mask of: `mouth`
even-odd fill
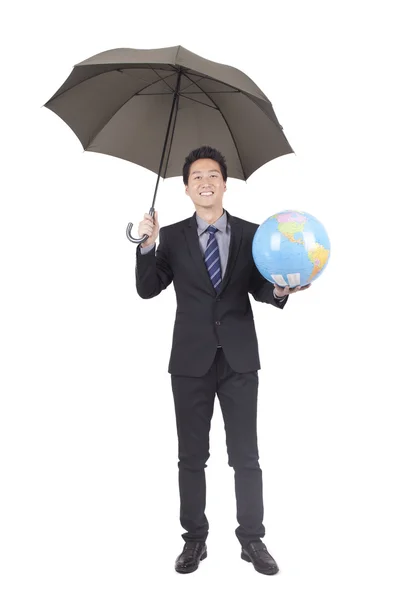
[[[203,196],[208,197],[214,195],[214,192],[210,191],[206,191],[204,192],[200,192],[200,196]]]

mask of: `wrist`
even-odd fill
[[[280,295],[277,293],[275,288],[274,287],[273,294],[275,298],[275,299],[279,300],[283,300],[287,295],[287,294]]]

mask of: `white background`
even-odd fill
[[[1,301],[1,596],[3,600],[174,598],[243,598],[265,593],[269,599],[399,598],[398,406],[398,306],[399,154],[398,30],[394,2],[255,1],[237,2],[72,2],[35,2],[9,6],[2,16]],[[269,97],[295,153],[273,161],[256,172],[246,183],[229,179],[225,207],[233,214],[259,224],[276,211],[291,208],[308,211],[323,222],[331,238],[331,260],[323,276],[307,291],[292,297],[284,311],[253,302],[262,362],[259,399],[259,448],[264,480],[266,543],[282,570],[276,577],[264,577],[241,559],[237,540],[233,472],[228,466],[221,413],[217,400],[211,432],[211,456],[207,470],[207,515],[210,522],[209,555],[197,572],[185,578],[174,572],[174,560],[181,550],[175,420],[168,367],[175,303],[173,287],[149,302],[136,295],[134,276],[136,246],[128,242],[124,231],[129,220],[136,226],[151,204],[156,176],[132,163],[84,151],[72,131],[44,105],[80,61],[111,48],[156,48],[176,45],[245,71]],[[179,177],[161,183],[156,204],[162,226],[190,216],[194,209]]]

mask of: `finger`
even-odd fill
[[[141,229],[142,233],[148,235],[152,235],[153,231],[153,227],[145,224]]]
[[[153,227],[154,225],[153,219],[151,218],[147,218],[141,222],[145,226],[149,226]]]

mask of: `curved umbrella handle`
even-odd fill
[[[141,238],[134,238],[131,236],[131,232],[133,225],[132,223],[129,223],[126,230],[126,234],[128,238],[128,240],[134,243],[140,244],[147,240],[149,236],[145,235]],[[152,206],[149,211],[149,215],[153,217],[155,212],[154,206]]]

